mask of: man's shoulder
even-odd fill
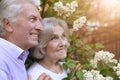
[[[3,49],[0,47],[0,69],[1,67],[5,68],[8,62],[7,59],[8,61],[6,54],[6,52],[8,56],[10,54],[8,53]]]
[[[5,57],[0,55],[0,69],[3,70],[7,70],[8,64],[6,58],[3,58]]]

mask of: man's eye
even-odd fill
[[[32,22],[34,22],[38,19],[34,17],[30,18],[31,23]]]
[[[63,37],[66,37],[65,33],[64,35],[63,33]]]

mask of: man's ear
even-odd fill
[[[2,21],[3,23],[4,29],[9,32],[12,32],[13,30],[12,25],[11,27],[11,23],[8,19],[4,18]]]

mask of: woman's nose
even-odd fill
[[[59,45],[61,46],[65,46],[66,44],[66,40],[62,39],[59,40]]]

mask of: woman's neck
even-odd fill
[[[47,60],[43,59],[42,61],[39,61],[39,64],[43,66],[45,68],[55,73],[59,74],[63,72],[63,68],[62,67],[59,63],[58,61]]]

